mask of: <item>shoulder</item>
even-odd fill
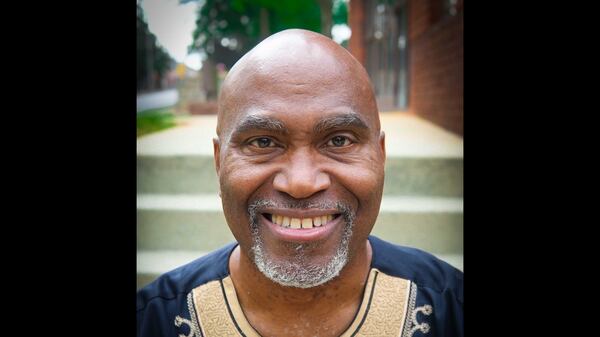
[[[228,262],[230,253],[237,245],[237,243],[232,243],[191,262],[166,273],[162,275],[154,281],[138,291],[136,302],[137,311],[143,310],[152,302],[156,300],[165,301],[176,300],[183,297],[194,288],[202,284],[225,277],[228,273]]]
[[[372,267],[375,268],[388,275],[405,279],[410,280],[420,288],[426,288],[438,293],[452,292],[459,302],[463,303],[463,272],[443,261],[431,254],[419,249],[393,244],[380,239],[374,236],[370,236],[369,239],[373,250]]]

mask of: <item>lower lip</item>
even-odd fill
[[[294,229],[283,227],[272,222],[262,215],[261,216],[262,220],[267,226],[276,238],[283,241],[300,242],[309,242],[322,240],[330,236],[336,227],[341,223],[342,219],[341,215],[324,225],[307,229]]]

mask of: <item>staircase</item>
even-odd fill
[[[218,183],[214,167],[212,139],[216,128],[216,116],[180,117],[181,126],[139,138],[137,144],[137,282],[139,288],[163,273],[197,258],[234,240],[225,221],[218,195]],[[383,199],[380,213],[372,233],[390,242],[419,248],[432,253],[460,269],[463,267],[463,142],[461,138],[417,117],[400,113],[381,113],[382,128],[386,133],[386,174]]]

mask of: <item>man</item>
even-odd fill
[[[364,68],[342,47],[322,35],[302,30],[287,30],[267,38],[238,61],[224,81],[220,97],[217,131],[218,138],[214,140],[214,156],[225,217],[236,242],[164,275],[138,293],[138,336],[463,336],[463,273],[423,251],[391,244],[369,235],[379,212],[384,181],[385,143],[373,91]]]

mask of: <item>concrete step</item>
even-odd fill
[[[147,251],[143,250],[137,252],[137,285],[138,289],[149,283],[162,274],[194,260],[208,253],[204,251],[177,251],[169,250]],[[436,256],[463,271],[463,256],[460,254],[444,254]]]
[[[156,156],[148,155],[137,155],[137,192],[151,194],[185,194],[218,193],[218,181],[212,156],[188,155]],[[432,158],[410,157],[389,157],[386,162],[386,175],[384,189],[385,195],[411,195],[428,196],[459,197],[463,196],[463,158]]]
[[[220,200],[216,195],[158,195],[142,194],[137,197],[137,250],[187,250],[210,251],[234,240],[223,215]],[[433,253],[444,254],[463,254],[463,206],[461,198],[415,197],[384,196],[382,203],[380,213],[372,233],[391,242],[416,247]]]

